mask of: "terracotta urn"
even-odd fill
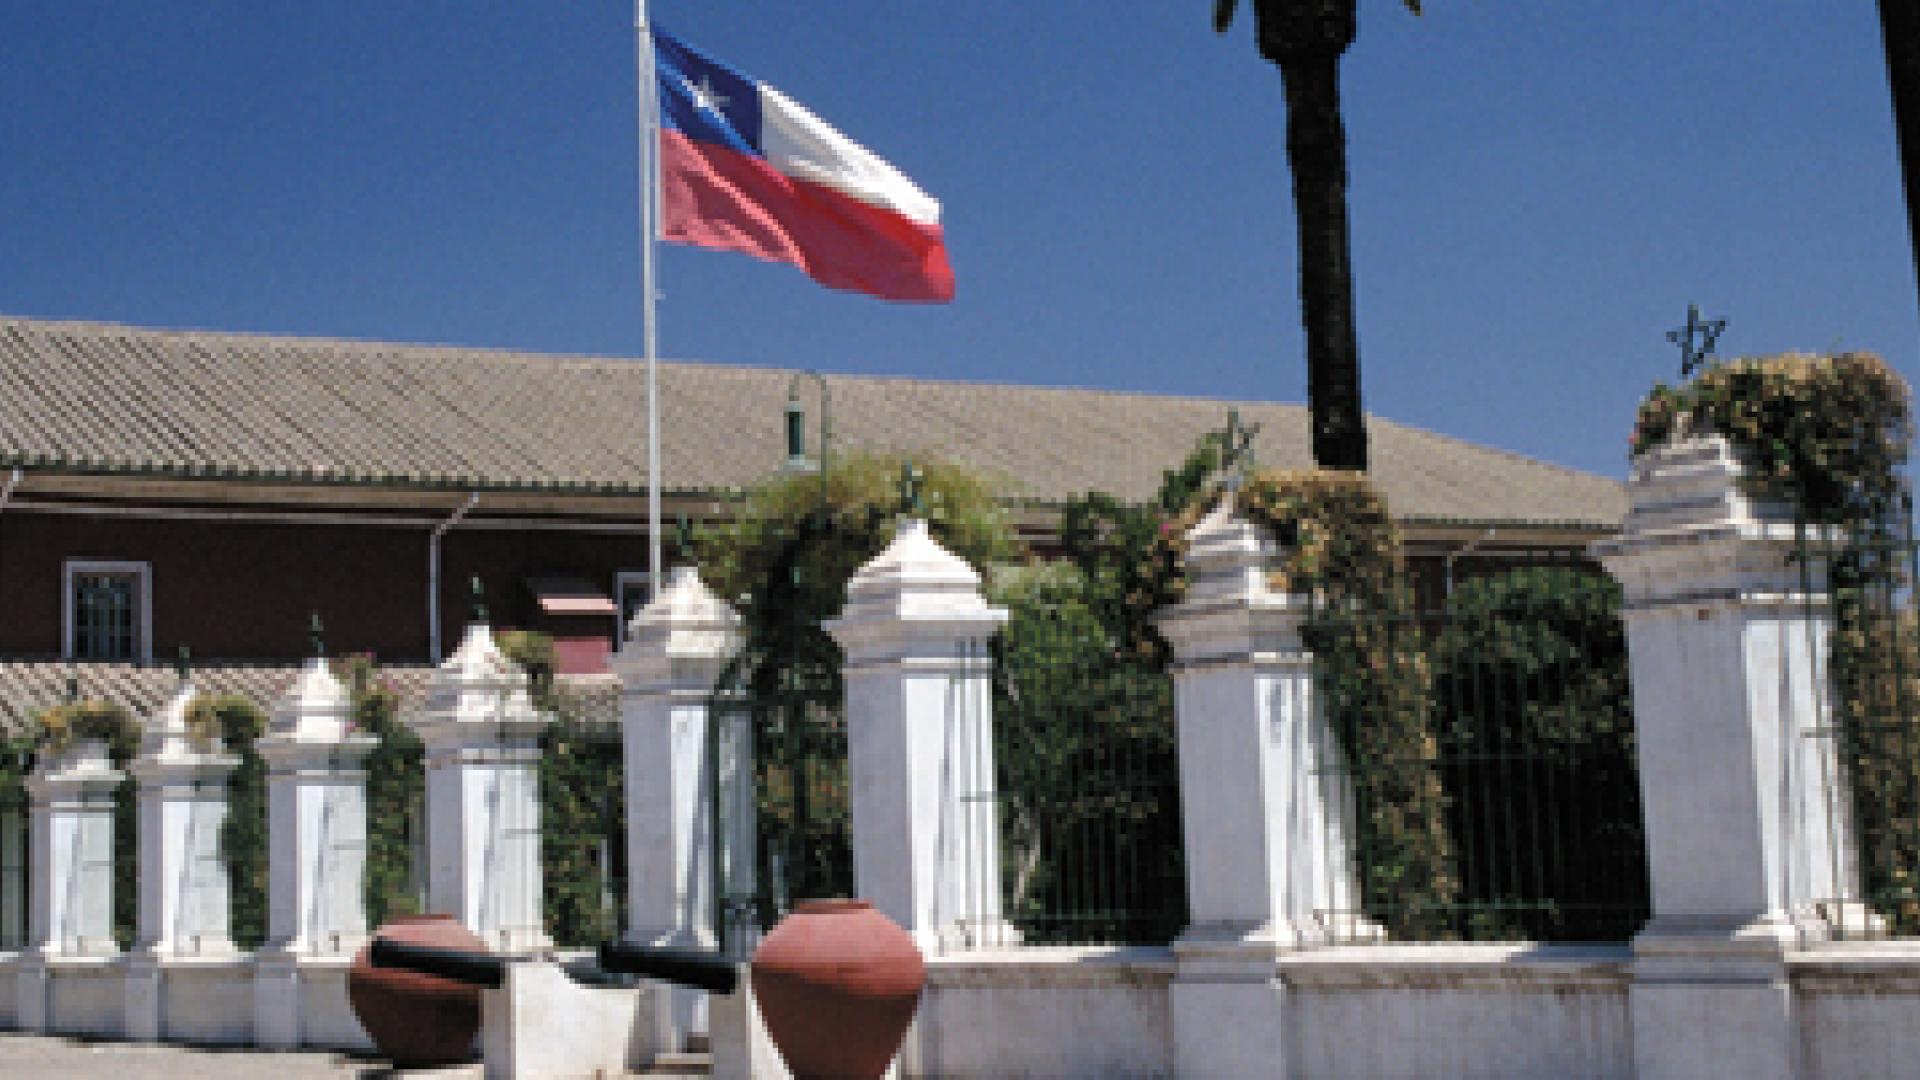
[[[796,1080],[876,1080],[885,1073],[916,1011],[926,978],[924,960],[910,935],[863,900],[835,899],[803,901],[762,940],[751,963],[751,987],[768,1032]]]
[[[364,945],[354,958],[347,980],[347,994],[353,1011],[380,1053],[399,1068],[454,1064],[472,1060],[475,1039],[481,1023],[481,989],[428,974],[372,966]],[[451,915],[431,914],[395,917],[377,929],[372,936],[409,944],[488,951],[483,940],[466,929]]]

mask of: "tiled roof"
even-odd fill
[[[0,466],[165,476],[639,494],[646,477],[644,365],[625,360],[208,332],[157,331],[102,324],[0,318]],[[1306,409],[1296,405],[900,378],[830,376],[835,446],[936,455],[986,470],[1009,496],[1055,501],[1094,489],[1133,499],[1148,497],[1204,431],[1219,427],[1230,404],[1262,429],[1254,450],[1262,464],[1301,469],[1310,463]],[[1372,471],[1397,516],[1408,519],[1618,525],[1626,506],[1618,482],[1374,418],[1370,422]],[[782,416],[792,370],[662,361],[659,367],[663,489],[696,493],[748,486],[770,474],[784,459]]]
[[[141,718],[152,714],[177,692],[178,676],[165,666],[117,663],[34,660],[0,661],[0,730],[17,730],[42,711],[66,700],[69,677],[73,678],[79,699],[120,704]],[[193,668],[195,688],[204,695],[234,694],[251,699],[267,713],[299,675],[300,663],[276,664],[210,664]],[[583,719],[606,723],[618,716],[618,684],[604,679],[564,680],[563,689],[580,708]],[[420,666],[382,666],[378,675],[398,694],[402,712],[410,711],[422,703],[433,668]]]

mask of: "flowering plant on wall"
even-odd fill
[[[114,761],[123,761],[131,757],[136,747],[139,728],[130,712],[121,706],[100,701],[76,701],[52,707],[38,715],[37,724],[44,746],[55,752],[64,751],[81,742],[96,740],[107,743]]]
[[[1901,489],[1896,474],[1907,458],[1911,434],[1908,385],[1880,358],[1864,352],[1826,357],[1798,354],[1710,363],[1690,382],[1677,386],[1657,383],[1640,406],[1629,447],[1637,456],[1675,438],[1716,433],[1726,437],[1742,460],[1751,491],[1788,501],[1809,523],[1842,524],[1885,516],[1896,509]]]

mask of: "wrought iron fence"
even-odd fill
[[[1381,612],[1318,608],[1307,625],[1326,728],[1318,769],[1334,808],[1327,836],[1336,899],[1320,920],[1338,940],[1624,940],[1646,921],[1649,899],[1630,695],[1617,585],[1591,564],[1513,558],[1478,563],[1436,610]]]
[[[1858,529],[1802,526],[1795,555],[1802,575],[1801,595],[1825,603],[1825,610],[1807,613],[1826,633],[1810,635],[1804,656],[1791,657],[1827,690],[1815,702],[1827,715],[1803,729],[1793,797],[1807,826],[1790,837],[1789,871],[1811,875],[1820,915],[1834,935],[1845,939],[1920,935],[1920,620],[1912,587],[1920,577],[1920,556],[1909,504],[1896,523]]]
[[[1040,607],[1017,617],[994,642],[992,714],[1004,916],[1028,943],[1167,943],[1187,922],[1181,818],[1171,677],[1154,663],[1121,655],[1096,622],[1071,608]]]
[[[767,674],[762,686],[726,684],[709,701],[708,793],[715,825],[713,856],[716,937],[723,949],[736,956],[749,956],[759,937],[800,900],[853,895],[851,816],[848,788],[847,729],[838,680],[791,668]]]

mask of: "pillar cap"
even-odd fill
[[[147,720],[143,730],[139,755],[135,760],[136,765],[142,762],[181,765],[203,764],[219,767],[238,760],[226,754],[218,734],[213,732],[194,733],[187,725],[187,715],[199,691],[190,678],[181,683],[173,696]]]
[[[1310,606],[1307,597],[1278,592],[1268,585],[1268,571],[1282,551],[1266,529],[1240,516],[1226,497],[1187,533],[1188,590],[1179,604],[1156,613],[1155,624],[1171,646],[1178,664],[1202,663],[1305,656],[1299,632]]]
[[[1719,435],[1703,435],[1670,441],[1636,456],[1626,486],[1631,508],[1619,536],[1594,546],[1599,555],[1622,554],[1652,544],[1686,543],[1704,535],[1753,536],[1792,535],[1794,512],[1784,501],[1755,497],[1744,486],[1745,470],[1728,439]]]
[[[844,621],[859,613],[864,616],[887,615],[904,618],[924,614],[946,617],[973,615],[998,621],[981,593],[981,576],[972,566],[937,542],[924,519],[910,516],[899,519],[894,537],[885,549],[855,572],[848,584]]]
[[[352,703],[348,687],[330,673],[324,658],[314,657],[309,660],[298,677],[283,696],[274,703],[269,736],[306,741],[337,741],[347,735],[351,718]]]
[[[1239,516],[1230,496],[1222,500],[1188,532],[1187,564],[1189,572],[1188,601],[1261,598],[1269,595],[1266,576],[1268,566],[1279,554],[1279,548],[1260,526]]]
[[[738,647],[739,615],[702,580],[694,566],[684,565],[672,569],[664,586],[647,605],[637,612],[627,626],[628,640],[620,651],[691,656],[704,655],[727,657]]]
[[[839,618],[824,625],[846,652],[849,664],[926,652],[940,655],[991,634],[1009,618],[1006,609],[989,605],[982,594],[980,575],[961,558],[944,548],[932,536],[924,520],[908,516],[900,519],[893,542],[855,574],[847,586],[847,601]]]
[[[1593,544],[1590,550],[1623,585],[1629,610],[1652,606],[1668,606],[1699,598],[1773,597],[1788,601],[1825,590],[1825,560],[1794,561],[1794,552],[1803,539],[1829,536],[1823,529],[1796,525],[1792,508],[1783,502],[1754,496],[1744,488],[1744,468],[1729,442],[1721,435],[1704,435],[1671,441],[1637,456],[1627,486],[1631,508],[1620,535]]]
[[[470,623],[457,650],[438,667],[430,680],[424,705],[410,721],[424,735],[444,728],[479,727],[509,727],[533,730],[547,719],[535,708],[529,695],[529,676],[500,649],[487,623]]]
[[[43,755],[27,782],[30,789],[39,784],[55,783],[101,782],[116,783],[125,777],[123,773],[113,768],[106,741],[98,739],[86,739],[75,741],[53,753]]]

